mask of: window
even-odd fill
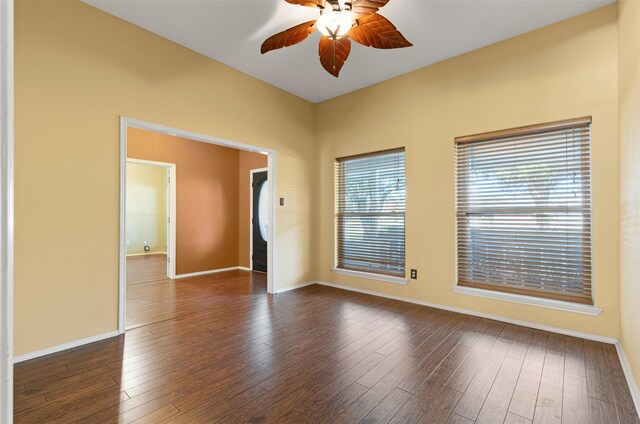
[[[592,305],[591,212],[590,132],[591,117],[459,138],[455,140],[456,149],[457,269],[459,286],[464,286]]]
[[[335,165],[336,197],[336,256],[338,269],[364,272],[405,278],[405,156],[404,149],[393,150],[337,159]]]

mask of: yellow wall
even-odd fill
[[[636,381],[640,382],[640,320],[638,316],[640,312],[640,53],[638,46],[640,39],[640,1],[624,0],[619,3],[619,84],[620,178],[620,251],[621,343],[635,375]]]
[[[118,301],[119,116],[123,115],[276,150],[278,155],[276,179],[278,196],[287,198],[287,206],[277,209],[277,288],[315,278],[312,250],[315,218],[312,198],[317,152],[313,142],[314,107],[309,103],[173,43],[77,1],[20,1],[16,3],[15,24],[15,351],[17,355],[116,330]]]
[[[461,308],[611,337],[619,336],[618,243],[617,118],[617,11],[614,5],[443,62],[321,104],[317,111],[316,137],[321,146],[320,185],[318,200],[320,207],[320,253],[319,276],[321,280]],[[451,289],[455,284],[454,137],[483,132],[577,117],[593,115],[593,215],[595,304],[605,309],[600,316],[594,317],[456,294]],[[333,158],[401,146],[406,146],[407,205],[406,210],[406,236],[407,268],[418,268],[420,278],[405,286],[332,274],[334,255]]]
[[[431,66],[316,106],[77,1],[18,1],[16,7],[16,127],[15,178],[16,200],[15,285],[15,355],[116,330],[118,287],[118,198],[119,116],[123,115],[277,150],[277,196],[286,198],[286,207],[277,207],[277,287],[318,279],[497,315],[618,338],[620,331],[618,264],[618,102],[617,9],[615,5]],[[454,294],[451,289],[455,282],[453,138],[462,135],[586,115],[593,115],[593,172],[595,303],[605,310],[598,318]],[[333,275],[333,158],[399,146],[407,147],[407,267],[419,269],[420,279],[404,286]]]
[[[150,253],[167,252],[167,169],[162,167],[133,163],[127,163],[126,200],[126,254],[143,254],[145,241],[150,248]]]

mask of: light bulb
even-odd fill
[[[333,10],[325,10],[317,21],[316,25],[319,31],[325,36],[332,39],[339,39],[348,33],[352,27],[352,20],[350,11],[346,10],[337,11]]]

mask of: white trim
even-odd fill
[[[248,272],[252,271],[252,269],[247,267],[239,266],[236,268],[243,271],[250,271]]]
[[[119,334],[124,334],[126,330],[126,243],[126,180],[127,126],[122,117],[120,119],[120,177],[120,192],[119,207],[120,211],[119,222],[119,297],[118,320],[118,330]]]
[[[120,264],[119,269],[119,298],[118,329],[121,334],[125,332],[126,326],[126,257],[125,234],[125,206],[126,174],[127,128],[131,127],[189,139],[202,142],[264,154],[268,155],[268,173],[271,177],[276,175],[277,154],[275,150],[258,147],[180,129],[165,126],[128,117],[120,116],[120,214],[119,237]],[[271,196],[270,215],[269,239],[267,259],[269,271],[267,275],[267,293],[274,293],[274,283],[277,272],[275,256],[277,240],[275,236],[276,232],[276,177],[267,179]],[[176,178],[171,178],[173,183]]]
[[[147,165],[166,168],[177,165],[174,163],[169,162],[153,161],[144,159],[132,158],[127,157],[126,161],[128,162],[126,163],[131,163],[143,165]]]
[[[333,273],[338,274],[371,280],[375,280],[397,284],[405,285],[408,283],[408,279],[400,277],[396,277],[373,273],[350,270],[338,268],[333,268],[332,271]]]
[[[8,424],[13,423],[13,283],[14,211],[14,156],[13,151],[14,145],[14,0],[1,0],[0,6],[0,165],[0,243],[0,422]]]
[[[400,296],[386,294],[371,290],[361,289],[343,285],[320,281],[317,281],[316,284],[327,286],[350,291],[411,303],[449,311],[493,320],[560,334],[591,340],[611,344],[615,344],[617,339],[605,336],[571,330],[532,322],[508,318],[496,315],[460,308],[443,305]]]
[[[165,252],[146,252],[144,253],[128,254],[126,255],[127,259],[129,257],[146,256],[160,254],[168,254]]]
[[[117,331],[110,332],[90,337],[74,341],[51,347],[36,351],[21,355],[15,357],[13,362],[14,364],[44,356],[88,344],[119,336],[119,332]]]
[[[280,289],[276,290],[275,294],[278,294],[298,289],[312,285],[316,284],[318,282],[314,281],[307,281],[309,282],[305,282],[288,286]]]
[[[234,266],[234,267],[223,268],[203,271],[184,274],[180,274],[175,276],[175,279],[180,279],[194,277],[211,274],[241,269],[242,268],[238,266]]]
[[[126,162],[136,164],[154,166],[164,168],[167,170],[169,182],[166,186],[167,190],[167,221],[166,225],[167,241],[167,246],[168,252],[164,252],[167,256],[167,278],[176,279],[176,227],[177,219],[176,214],[177,208],[176,203],[177,193],[176,189],[177,185],[176,180],[177,173],[175,163],[162,162],[131,158],[127,158]]]
[[[619,340],[615,345],[624,374],[631,393],[632,399],[634,403],[637,413],[640,414],[640,389],[633,373],[633,371],[628,361],[625,353]]]
[[[460,286],[452,286],[452,289],[455,293],[485,298],[506,301],[521,304],[546,308],[594,316],[598,316],[604,309],[595,306],[535,297],[476,288]]]
[[[249,270],[253,270],[253,208],[253,177],[255,173],[260,172],[267,172],[267,182],[269,179],[268,168],[259,168],[250,170],[249,178],[250,192],[250,217],[249,221],[250,237],[249,262]]]
[[[276,169],[277,157],[275,151],[268,154],[268,181],[271,198],[271,203],[269,208],[270,214],[270,226],[268,230],[267,263],[268,263],[267,284],[267,293],[272,294],[274,293],[276,288],[274,284],[277,269],[276,268],[277,262],[275,258],[276,246],[277,241],[275,237],[276,231],[276,206],[277,202],[276,181]]]

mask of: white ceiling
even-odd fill
[[[318,59],[318,43],[320,35],[317,31],[299,45],[261,55],[260,47],[264,39],[275,33],[300,23],[317,18],[318,10],[289,4],[282,0],[83,0],[84,2],[252,76],[313,102],[320,102],[535,29],[612,3],[616,0],[392,0],[379,13],[393,22],[414,47],[394,50],[377,50],[353,43],[351,54],[338,79],[327,73],[321,66]]]

